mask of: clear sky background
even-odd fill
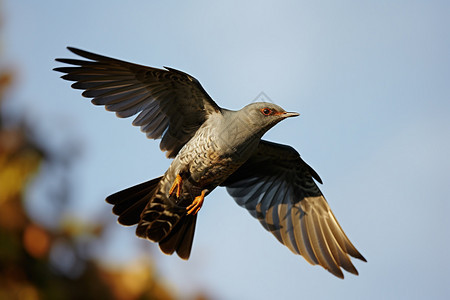
[[[44,131],[48,143],[80,142],[82,150],[72,177],[77,186],[72,214],[84,219],[113,218],[104,198],[113,192],[161,175],[170,164],[155,141],[149,140],[126,119],[122,120],[92,104],[50,69],[58,66],[55,57],[73,57],[64,47],[71,46],[138,63],[157,67],[168,66],[182,70],[196,77],[220,106],[238,110],[263,92],[286,110],[301,112],[300,117],[282,122],[265,135],[265,139],[294,146],[325,181],[321,188],[349,238],[367,259],[369,263],[355,262],[361,276],[348,275],[342,281],[318,266],[311,266],[301,257],[292,254],[220,188],[209,195],[199,215],[191,259],[186,262],[159,252],[158,247],[134,237],[134,229],[114,225],[101,253],[93,253],[108,262],[125,262],[142,253],[151,253],[155,258],[161,275],[176,284],[178,295],[186,298],[199,289],[218,299],[446,299],[450,296],[450,221],[448,216],[450,187],[450,1],[193,1],[10,1],[2,2],[4,64],[18,68],[17,83],[12,109],[34,120],[37,131]],[[48,222],[37,197],[31,197],[36,217]]]

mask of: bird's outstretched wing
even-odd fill
[[[72,88],[84,90],[83,97],[92,98],[92,103],[96,105],[104,105],[107,110],[116,112],[116,116],[125,118],[138,114],[132,124],[139,127],[149,138],[156,139],[162,138],[160,145],[161,150],[167,151],[167,157],[174,157],[183,146],[193,135],[210,114],[221,111],[220,107],[214,102],[195,78],[183,72],[171,68],[159,69],[135,64],[99,55],[71,47],[67,47],[71,51],[87,60],[71,59],[56,59],[56,61],[73,65],[53,69],[66,74],[61,78],[76,82],[72,84]]]
[[[296,150],[291,147],[265,141],[261,141],[257,152],[222,184],[239,205],[247,209],[251,215],[258,219],[264,227],[293,252],[301,255],[312,265],[318,264],[336,276],[343,278],[341,267],[352,274],[358,274],[348,255],[366,261],[349,240],[337,221],[324,197],[313,179],[321,183],[321,179],[313,169],[302,160]]]

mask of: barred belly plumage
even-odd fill
[[[171,165],[177,166],[173,171],[175,175],[182,173],[187,173],[191,183],[200,188],[205,188],[211,191],[245,162],[239,158],[229,145],[221,145],[219,136],[214,127],[209,127],[207,123],[197,133],[182,149]],[[170,167],[168,172],[172,171]]]

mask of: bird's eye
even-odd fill
[[[265,108],[261,109],[261,112],[265,115],[267,116],[272,114],[272,110],[268,108]]]

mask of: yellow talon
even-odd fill
[[[196,215],[199,211],[201,208],[203,204],[205,195],[207,191],[208,190],[203,190],[199,196],[195,197],[194,202],[193,200],[192,204],[187,207],[186,208],[188,214]]]
[[[182,178],[180,175],[177,175],[176,179],[175,179],[171,188],[169,191],[169,195],[170,197],[173,193],[176,188],[176,196],[177,198],[180,197],[181,192]]]

